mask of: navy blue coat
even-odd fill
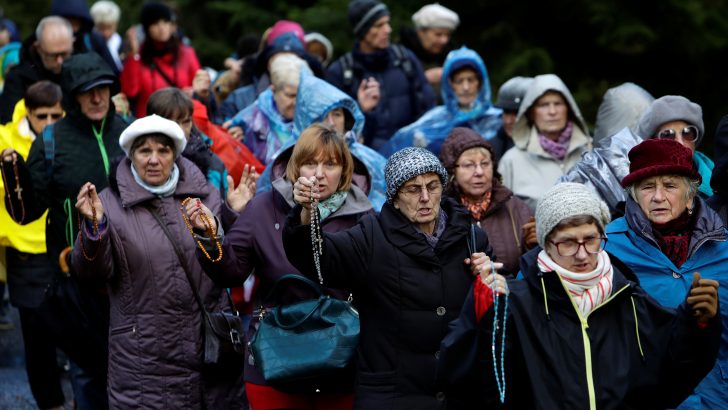
[[[348,86],[344,80],[342,57],[335,62],[328,68],[326,80],[357,100],[357,92],[362,79],[372,77],[380,83],[380,100],[377,106],[370,112],[365,114],[364,143],[372,148],[377,149],[382,145],[400,128],[413,122],[435,105],[435,97],[434,92],[424,76],[422,66],[412,52],[400,46],[406,53],[412,68],[412,73],[409,79],[403,68],[395,66],[397,59],[393,47],[367,54],[360,51],[357,44],[352,52],[353,64],[353,78]]]

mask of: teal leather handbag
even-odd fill
[[[358,344],[360,327],[358,313],[349,300],[340,300],[324,294],[319,285],[301,275],[289,274],[278,279],[270,293],[272,295],[285,283],[291,284],[293,282],[305,284],[316,292],[318,298],[261,310],[259,327],[249,343],[249,348],[254,360],[254,365],[262,374],[266,382],[274,386],[281,385],[317,386],[316,380],[335,380],[337,375],[351,373],[351,364]]]

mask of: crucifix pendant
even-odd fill
[[[22,192],[23,190],[17,183],[16,181],[16,188],[14,189],[14,193],[15,191],[17,195],[17,199],[20,201],[22,200]]]

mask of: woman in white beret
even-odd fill
[[[98,194],[93,183],[85,183],[79,192],[76,205],[81,220],[72,260],[79,276],[107,284],[110,302],[108,386],[109,406],[113,409],[141,408],[150,409],[242,409],[242,371],[228,378],[213,380],[220,375],[205,373],[203,366],[203,316],[192,287],[193,283],[209,312],[230,309],[224,290],[216,286],[204,273],[197,260],[196,250],[214,260],[222,257],[220,246],[213,253],[201,249],[204,242],[220,243],[222,227],[235,220],[235,214],[222,201],[220,195],[193,163],[180,156],[187,142],[179,125],[172,121],[153,115],[135,121],[121,134],[119,142],[126,155],[109,177],[111,186]],[[232,197],[244,197],[244,189],[238,189]]]

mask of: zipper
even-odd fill
[[[130,325],[127,325],[123,326],[110,330],[109,335],[110,336],[112,336],[122,334],[131,331],[132,335],[136,333],[136,328],[134,324]]]
[[[585,367],[589,400],[589,410],[597,410],[593,373],[591,353],[591,346],[589,337],[587,333],[588,325],[588,319],[591,314],[602,306],[604,306],[630,286],[626,285],[616,292],[613,292],[611,296],[601,304],[593,309],[586,317],[583,316],[578,308],[575,304],[564,283],[560,276],[557,275],[568,296],[580,322],[584,347]]]

